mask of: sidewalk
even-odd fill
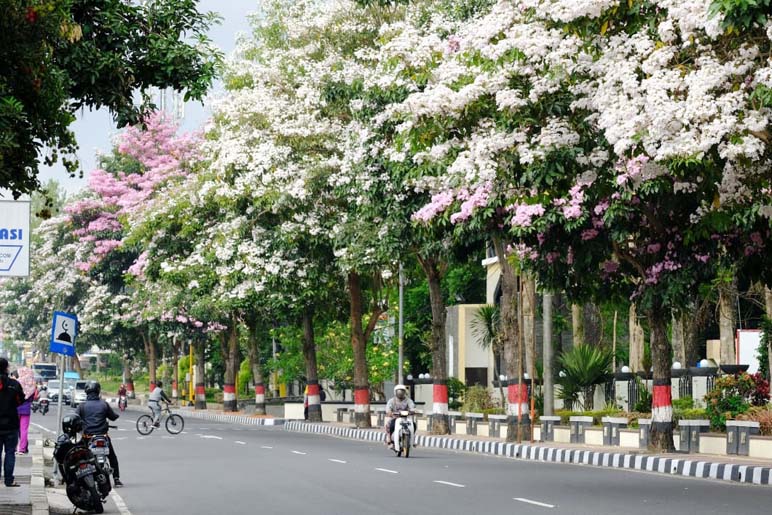
[[[231,412],[227,414],[219,410],[197,410],[187,407],[180,407],[173,410],[184,417],[221,422],[236,423],[246,425],[271,426],[279,426],[285,424],[285,419],[272,417],[265,415],[248,415],[241,412]]]
[[[22,486],[15,488],[7,488],[0,485],[0,504],[3,514],[18,514],[49,515],[43,475],[43,462],[42,439],[40,433],[29,432],[29,454],[17,456],[14,474],[16,482]]]

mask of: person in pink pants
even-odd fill
[[[20,426],[19,433],[19,442],[17,448],[17,454],[28,454],[28,435],[31,413],[31,405],[36,394],[34,394],[24,400],[24,402],[16,409],[19,415]]]

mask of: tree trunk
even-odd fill
[[[234,316],[231,322],[231,325],[227,333],[221,333],[221,347],[225,363],[225,372],[223,390],[223,410],[227,412],[238,411],[237,395],[235,385],[239,367],[238,352],[238,323]]]
[[[366,353],[366,346],[367,342],[362,325],[363,301],[361,286],[361,279],[358,273],[352,271],[348,275],[348,283],[350,299],[350,316],[351,336],[354,358],[354,386],[355,420],[356,428],[367,428],[371,427],[369,396],[369,383]]]
[[[316,350],[313,322],[313,314],[310,307],[303,312],[303,353],[306,366],[306,374],[308,390],[307,397],[307,417],[310,422],[322,422],[322,413],[320,393],[318,378]]]
[[[643,328],[638,320],[635,304],[631,304],[629,310],[629,357],[630,361],[629,366],[633,373],[644,370],[644,341],[645,337]]]
[[[255,414],[260,415],[266,415],[265,392],[263,369],[260,356],[260,348],[257,336],[257,331],[256,322],[252,321],[248,323],[248,357],[255,387]]]
[[[672,417],[673,416],[671,394],[671,348],[667,336],[667,314],[659,300],[655,300],[648,313],[651,337],[651,350],[653,369],[652,420],[650,438],[650,447],[657,452],[674,452]]]
[[[552,339],[553,323],[552,315],[553,301],[551,293],[545,291],[543,294],[543,386],[544,408],[544,414],[548,416],[552,416],[554,412],[554,382],[552,364],[553,366],[553,343]]]
[[[172,379],[172,400],[177,401],[179,397],[179,354],[181,345],[178,341],[176,335],[173,340],[172,351],[172,364],[173,370]]]
[[[720,364],[736,364],[735,334],[736,306],[737,298],[737,289],[736,278],[729,283],[722,283],[719,287],[719,320],[720,342]]]
[[[517,313],[517,278],[514,270],[507,258],[503,242],[499,236],[493,236],[493,241],[501,271],[501,289],[500,314],[501,333],[506,374],[508,380],[507,403],[507,441],[514,441],[517,437],[518,420],[517,416],[520,397],[520,389],[515,380],[518,374],[520,360],[518,354],[518,343],[519,323]]]
[[[194,347],[195,357],[195,409],[207,409],[205,385],[205,354],[206,340],[202,338],[199,342],[195,343]]]
[[[770,320],[772,320],[772,289],[765,286],[764,291],[765,295],[765,299],[766,317]],[[767,335],[768,357],[768,368],[767,370],[769,378],[772,378],[772,335]]]
[[[144,347],[147,358],[148,373],[149,379],[149,390],[152,392],[155,388],[157,380],[156,373],[157,365],[156,346],[154,341],[152,339],[148,328],[147,333],[143,332],[141,333]]]
[[[450,429],[448,416],[447,357],[446,334],[445,330],[446,320],[446,310],[444,301],[442,296],[440,263],[436,257],[424,257],[419,255],[418,259],[427,278],[432,316],[430,349],[432,354],[433,399],[432,422],[432,434],[450,434]]]
[[[571,304],[572,326],[572,341],[573,347],[585,343],[584,333],[583,306],[579,304]]]
[[[601,313],[600,308],[597,304],[589,302],[583,305],[582,321],[583,335],[583,342],[595,346],[601,346],[603,343],[603,331]]]
[[[76,354],[70,358],[70,361],[72,369],[79,374],[80,377],[82,377],[82,369],[80,365],[80,363],[79,356]]]
[[[685,367],[688,367],[688,362],[686,359],[686,340],[688,319],[683,315],[676,315],[674,312],[671,316],[672,330],[672,343],[674,354],[674,359]]]
[[[131,370],[131,361],[126,355],[123,359],[123,370],[124,382],[127,392],[127,398],[133,399],[136,397],[133,378]]]

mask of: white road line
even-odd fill
[[[327,460],[335,463],[346,464],[347,462],[345,460],[333,459],[329,459]]]
[[[262,449],[273,449],[273,447],[269,446],[261,446]]]
[[[290,451],[294,454],[301,455],[306,455],[306,453],[304,452],[294,450]]]
[[[121,515],[132,515],[126,504],[119,494],[117,494],[115,490],[111,490],[110,496],[116,505]]]
[[[111,437],[111,440],[119,441],[121,440],[125,440],[128,438],[126,437]]]
[[[30,424],[38,428],[47,432],[55,434],[56,432],[45,427],[36,423],[32,423]]]
[[[439,480],[435,480],[432,482],[436,483],[460,488],[464,488],[466,486],[465,485],[449,482]]]
[[[218,436],[212,435],[201,435],[200,437],[203,439],[212,439],[223,440],[223,438]]]
[[[524,498],[513,498],[513,500],[547,508],[553,508],[556,506],[549,504],[540,502]]]
[[[165,435],[161,437],[164,439],[174,439],[177,437]]]
[[[240,441],[235,441],[236,444],[245,445],[246,445],[246,442]]]
[[[398,471],[391,470],[389,469],[379,468],[375,468],[375,470],[393,474],[398,474]]]

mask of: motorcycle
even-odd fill
[[[121,412],[125,411],[125,410],[127,406],[127,396],[123,395],[122,394],[119,398],[118,405]]]
[[[48,399],[42,399],[38,401],[39,406],[39,410],[41,414],[42,415],[46,415],[46,414],[49,410],[50,403]]]
[[[108,458],[110,451],[110,439],[105,435],[93,435],[90,439],[88,445],[89,449],[96,458],[97,463],[108,477],[113,473]]]
[[[60,475],[66,485],[66,495],[76,508],[97,513],[104,513],[103,503],[111,491],[111,486],[108,473],[99,463],[90,448],[82,438],[78,438],[78,434],[69,434],[63,433],[57,438],[54,455]]]
[[[412,419],[412,415],[409,411],[403,410],[398,413],[398,417],[395,423],[395,428],[392,435],[393,449],[398,457],[403,456],[408,459],[411,447],[414,447],[414,423]]]
[[[37,412],[40,407],[39,401],[33,401],[31,405],[31,410],[33,413]]]

